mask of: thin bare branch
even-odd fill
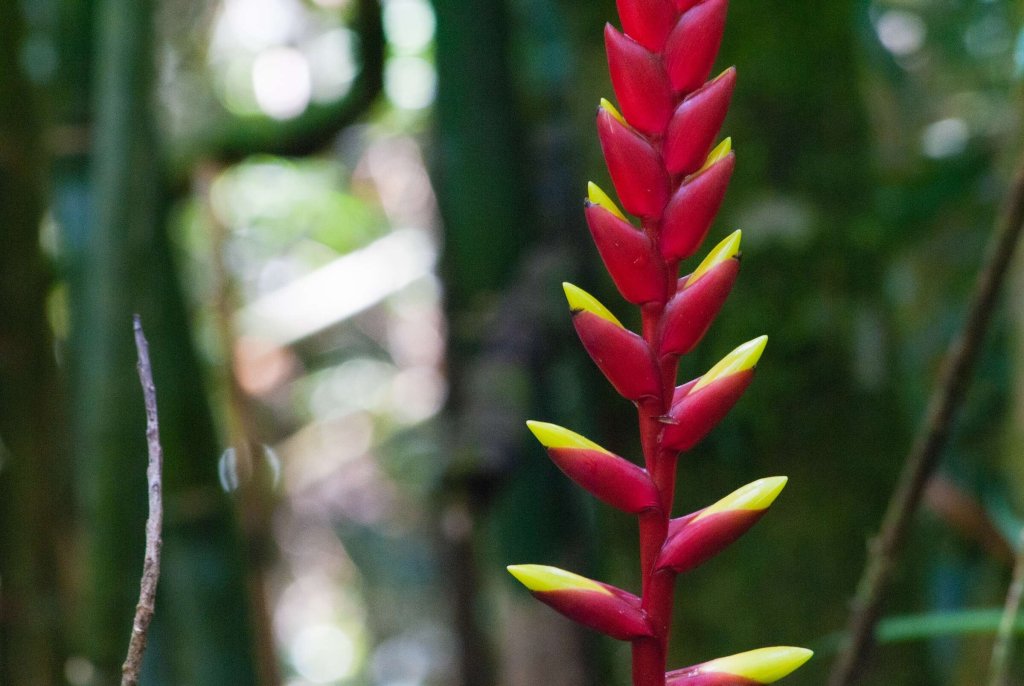
[[[149,512],[146,525],[146,539],[144,563],[140,586],[140,596],[135,615],[127,656],[122,668],[122,686],[138,686],[149,626],[154,613],[156,591],[160,570],[161,535],[163,514],[162,503],[162,469],[163,455],[159,437],[156,391],[152,376],[148,347],[139,316],[134,315],[134,332],[138,358],[138,371],[143,391],[147,420],[146,432],[148,451],[147,477],[149,500]]]
[[[889,502],[880,533],[871,541],[868,560],[853,602],[847,628],[847,639],[830,675],[829,686],[847,686],[852,685],[863,670],[874,639],[874,630],[880,614],[882,602],[912,518],[919,505],[924,487],[933,473],[948,439],[956,413],[964,397],[993,312],[1024,225],[1024,161],[1018,167],[974,287],[966,320],[960,334],[950,343],[939,380],[931,395],[925,420],[920,428],[903,467],[899,482]]]

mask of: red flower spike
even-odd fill
[[[676,20],[677,12],[672,0],[617,0],[618,13],[622,23],[624,33],[652,52],[658,52],[662,50],[666,39]]]
[[[669,178],[658,153],[649,142],[626,125],[617,111],[604,101],[598,111],[597,122],[598,133],[608,169],[621,203],[629,213],[646,218],[654,217],[660,214],[669,197]]]
[[[722,125],[730,103],[736,80],[736,70],[732,67],[685,99],[675,110],[667,128],[663,152],[666,167],[671,174],[690,174],[701,167]]]
[[[627,513],[635,514],[657,507],[659,503],[657,490],[645,470],[605,449],[582,436],[557,425],[529,420],[527,425],[541,444],[545,447],[552,461],[571,479],[600,500]]]
[[[706,0],[683,14],[667,39],[664,53],[665,65],[672,86],[677,93],[686,93],[697,89],[708,77],[719,49],[724,29],[728,4],[728,0]]]
[[[573,318],[573,323],[585,348],[597,365],[620,394],[628,399],[636,401],[660,391],[658,373],[649,346],[643,338],[628,330],[594,297],[570,283],[562,283]]]
[[[609,273],[624,299],[635,304],[666,300],[666,276],[663,263],[652,241],[647,235],[602,206],[586,201],[585,212],[588,224],[596,246]]]
[[[771,477],[756,481],[741,488],[712,505],[696,513],[682,527],[671,527],[672,533],[662,548],[657,567],[683,573],[695,568],[726,548],[756,523],[764,514],[786,484],[787,477]]]
[[[737,277],[740,265],[738,248],[741,233],[736,231],[717,246],[692,275],[679,280],[679,288],[667,305],[662,319],[660,351],[662,355],[684,355],[691,351],[702,338],[724,303]]]
[[[701,245],[722,202],[735,166],[735,154],[730,152],[706,169],[700,171],[682,184],[673,195],[665,210],[659,244],[659,248],[665,259],[680,260],[690,257]]]
[[[611,24],[606,24],[605,41],[612,84],[624,116],[633,127],[647,134],[661,135],[665,128],[673,111],[674,99],[660,56],[652,53],[639,43],[617,31]]]
[[[507,570],[529,589],[535,597],[570,619],[619,640],[631,640],[652,635],[640,606],[640,599],[620,589],[553,567],[538,565],[510,565]]]
[[[807,649],[787,646],[774,646],[745,652],[717,659],[675,671],[666,674],[666,686],[756,686],[772,683],[790,674],[812,657],[813,652]]]
[[[584,211],[598,251],[623,297],[642,308],[642,336],[628,330],[596,299],[570,284],[564,284],[575,327],[585,348],[619,393],[636,403],[645,470],[577,434],[551,424],[528,422],[554,462],[574,481],[605,502],[638,516],[642,599],[618,589],[553,568],[527,565],[509,568],[538,598],[576,621],[632,643],[632,686],[759,686],[783,677],[808,658],[810,651],[784,647],[751,651],[670,672],[666,668],[676,573],[695,567],[736,539],[761,516],[784,479],[769,479],[754,483],[711,506],[672,520],[670,508],[676,484],[676,452],[691,448],[720,421],[748,386],[766,341],[764,336],[740,346],[700,377],[674,389],[679,356],[693,350],[721,308],[738,274],[740,232],[725,238],[688,276],[676,280],[679,262],[697,252],[722,201],[735,164],[730,138],[711,148],[723,121],[735,86],[736,72],[732,67],[705,85],[721,41],[729,0],[616,0],[624,29],[604,28],[613,88],[626,116],[604,99],[596,116],[601,147],[622,208],[641,219],[638,229],[609,196],[591,183]]]

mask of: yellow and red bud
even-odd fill
[[[699,171],[683,182],[672,196],[665,209],[659,244],[660,251],[666,259],[683,260],[694,254],[703,241],[722,202],[735,166],[735,156],[731,150],[704,169]],[[720,152],[718,147],[709,156],[709,160]]]
[[[626,119],[632,127],[647,134],[660,135],[665,129],[673,110],[675,100],[664,69],[660,55],[652,53],[641,44],[617,31],[611,24],[606,24],[605,41],[612,85]]]
[[[696,89],[707,79],[718,52],[723,34],[728,4],[727,0],[707,0],[684,12],[666,40],[664,55],[666,70],[673,88],[678,93],[687,93]]]
[[[666,674],[666,686],[755,686],[773,683],[795,671],[812,657],[813,652],[804,648],[785,646],[777,646],[753,650],[725,657],[671,672]]]
[[[666,166],[670,174],[691,174],[702,166],[721,127],[730,103],[736,80],[736,68],[730,68],[686,98],[675,110],[667,128],[663,153]]]
[[[681,286],[667,304],[662,321],[660,350],[663,355],[683,355],[689,353],[703,337],[725,301],[737,277],[740,265],[739,247],[741,232],[736,231],[716,246],[692,274],[679,281]]]
[[[742,231],[738,230],[728,236],[713,248],[692,273],[685,279],[684,288],[692,286],[709,272],[725,262],[738,257],[742,235]]]
[[[760,359],[767,344],[767,336],[762,335],[739,346],[723,358],[704,374],[687,393],[692,394],[722,378],[754,368]]]
[[[568,618],[619,640],[629,640],[652,635],[640,606],[640,599],[622,590],[555,567],[539,565],[510,565],[507,569],[540,600]]]
[[[541,444],[546,448],[551,459],[568,477],[600,500],[628,513],[634,514],[657,507],[659,503],[658,492],[645,470],[605,449],[582,436],[562,427],[544,422],[528,421],[527,425]]]
[[[648,141],[626,124],[614,108],[603,100],[597,116],[598,134],[608,169],[619,198],[627,212],[645,218],[655,217],[661,214],[669,197],[669,179],[660,155]]]
[[[703,164],[695,173],[698,174],[708,169],[719,161],[725,158],[732,150],[732,141],[731,137],[726,137],[709,152]]]
[[[617,0],[618,13],[622,23],[624,33],[652,52],[659,52],[663,47],[666,39],[676,20],[677,12],[672,0]]]
[[[631,127],[623,115],[619,111],[607,98],[601,98],[599,101],[599,113],[606,112],[612,116],[613,118],[627,128]]]
[[[647,234],[639,230],[601,205],[587,202],[585,209],[587,222],[597,248],[610,275],[624,298],[635,305],[655,301],[664,302],[667,297],[666,288],[667,279],[663,262],[653,242]]]
[[[627,221],[626,217],[611,198],[596,184],[592,182],[588,182],[588,196],[587,200],[592,204],[600,206],[622,220]]]
[[[658,562],[658,567],[680,573],[688,571],[700,565],[730,545],[758,521],[777,497],[787,482],[787,477],[768,477],[748,484],[710,506],[688,516],[680,523],[670,525],[670,534],[663,547]]]
[[[563,290],[566,296],[570,311],[574,314],[580,312],[588,312],[613,324],[620,328],[624,328],[620,321],[599,301],[587,292],[571,283],[563,282]]]
[[[660,381],[656,365],[648,345],[643,338],[625,328],[596,299],[572,284],[563,284],[573,316],[573,324],[585,349],[616,390],[627,399],[636,401],[646,397],[657,397],[660,392]]]
[[[725,357],[703,376],[676,388],[668,415],[664,419],[663,444],[666,448],[680,452],[691,449],[723,418],[742,395],[753,379],[754,368],[766,344],[767,337],[760,337],[741,346]]]

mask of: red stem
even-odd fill
[[[641,514],[639,520],[639,528],[642,586],[641,604],[653,631],[653,637],[633,641],[633,686],[665,686],[667,649],[670,630],[675,575],[667,570],[656,571],[656,562],[666,540],[674,495],[676,455],[670,451],[665,451],[661,445],[662,425],[661,418],[667,413],[674,389],[677,366],[677,358],[661,359],[658,334],[664,309],[664,303],[649,303],[642,308],[642,334],[661,370],[662,387],[660,397],[645,399],[638,404],[640,439],[646,467],[659,493],[661,507]]]

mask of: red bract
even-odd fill
[[[667,674],[667,686],[756,686],[772,683],[794,671],[811,657],[811,651],[801,648],[786,646],[778,646],[749,651],[714,660],[671,672]]]
[[[676,451],[687,451],[694,447],[723,418],[742,395],[753,379],[753,370],[747,370],[730,375],[692,393],[688,392],[699,380],[698,378],[680,387],[669,411],[662,437],[663,446]]]
[[[786,647],[755,650],[666,673],[675,576],[703,563],[737,539],[764,514],[785,483],[785,476],[757,480],[696,513],[670,520],[679,454],[692,448],[723,418],[749,385],[767,340],[764,335],[742,344],[697,379],[674,389],[679,358],[697,346],[723,305],[739,273],[740,231],[728,235],[686,276],[679,279],[679,264],[699,251],[722,202],[736,162],[729,137],[714,147],[737,80],[732,67],[706,85],[724,30],[728,0],[616,0],[624,32],[606,25],[605,38],[612,83],[623,114],[603,99],[597,114],[597,131],[606,163],[622,208],[641,220],[636,228],[602,190],[591,183],[585,208],[587,222],[606,269],[625,300],[641,307],[641,334],[627,330],[606,307],[580,288],[563,283],[575,327],[585,349],[618,392],[637,406],[644,469],[565,428],[541,422],[527,423],[558,467],[571,479],[600,500],[639,518],[642,598],[562,570],[534,565],[517,565],[509,570],[543,601],[572,619],[609,635],[632,642],[633,686],[748,686],[770,683],[789,673],[809,657],[809,651]]]
[[[587,311],[573,312],[573,323],[584,347],[594,361],[618,392],[626,398],[634,401],[660,393],[660,384],[656,367],[649,347],[642,337],[618,325]]]
[[[657,490],[646,471],[577,434],[557,425],[541,422],[529,421],[527,425],[545,448],[553,462],[570,478],[597,498],[628,513],[635,514],[657,507],[659,503]]]
[[[735,165],[735,155],[731,152],[704,170],[685,180],[674,193],[665,210],[659,245],[662,255],[667,259],[681,260],[692,256],[700,247],[722,202]]]
[[[605,40],[613,88],[625,118],[633,127],[647,134],[660,134],[665,128],[673,109],[674,101],[672,90],[660,58],[629,37],[624,36],[608,23],[605,30]]]
[[[680,279],[680,288],[667,305],[662,321],[660,351],[662,355],[686,355],[699,343],[723,305],[738,275],[740,262],[738,258],[733,257],[718,265],[697,281],[689,286],[685,285],[685,279]]]
[[[665,65],[671,83],[676,92],[687,93],[696,89],[708,78],[723,36],[728,0],[706,0],[684,13],[668,37],[665,48]]]
[[[758,521],[767,511],[763,510],[736,510],[718,513],[691,522],[666,541],[658,562],[658,567],[670,569],[677,573],[684,573],[700,565],[730,545]]]
[[[596,246],[608,271],[623,297],[631,303],[638,304],[654,301],[664,301],[667,296],[667,279],[663,264],[653,243],[647,234],[600,206],[587,201],[585,212],[587,221]]]
[[[600,107],[597,117],[598,132],[610,176],[624,208],[630,213],[641,217],[650,218],[660,214],[669,196],[669,178],[659,154],[653,146],[637,132],[627,126],[605,107]]]
[[[617,5],[624,32],[629,36],[651,51],[657,52],[661,50],[675,20],[676,10],[673,4],[673,0],[618,0]]]
[[[714,80],[689,96],[675,109],[667,129],[664,145],[664,159],[667,170],[672,174],[690,174],[701,167],[725,118],[736,81],[736,69],[729,68]]]
[[[581,624],[619,640],[630,640],[650,635],[650,629],[640,608],[640,599],[620,591],[621,595],[584,591],[550,591],[532,593],[535,597],[567,617]]]

